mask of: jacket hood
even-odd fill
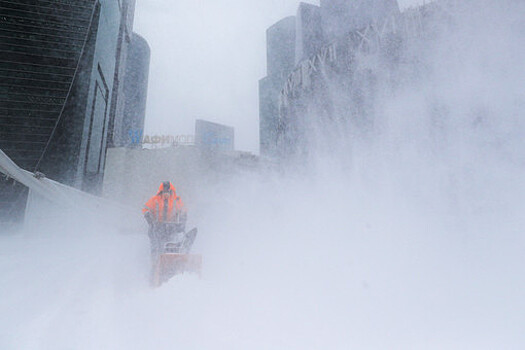
[[[165,186],[164,185],[165,183],[169,183],[169,187],[172,195],[176,195],[176,190],[174,186],[171,182],[167,181],[162,183],[161,183],[159,187],[157,195],[160,195],[163,191]]]

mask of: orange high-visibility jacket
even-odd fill
[[[159,222],[176,222],[179,215],[185,213],[184,205],[181,199],[176,194],[175,187],[170,182],[170,187],[171,191],[170,196],[167,200],[162,199],[162,194],[163,184],[160,185],[158,193],[147,201],[143,209],[143,214],[150,212],[155,219]]]

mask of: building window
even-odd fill
[[[89,138],[85,168],[85,172],[91,174],[95,174],[99,173],[101,164],[102,154],[104,149],[103,145],[105,140],[105,128],[107,116],[108,96],[108,90],[97,82],[96,83],[94,96],[93,98],[89,132]]]

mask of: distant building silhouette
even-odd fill
[[[234,152],[234,128],[229,126],[224,125],[203,120],[196,120],[195,127],[195,145],[202,150],[214,152]]]

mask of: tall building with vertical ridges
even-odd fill
[[[319,6],[311,5],[313,4],[300,3],[297,13],[296,20],[296,37],[295,60],[296,64],[303,60],[308,58],[317,52],[325,43],[323,29],[322,31],[321,16],[321,11]]]
[[[122,60],[123,44],[119,42],[122,21],[130,18],[129,11],[133,11],[132,1],[86,0],[0,0],[0,149],[22,168],[31,171],[39,171],[51,178],[88,191],[97,192],[101,183],[104,167],[110,121],[115,118],[116,110],[111,107],[119,97],[115,89],[115,82],[120,78],[118,63]],[[13,180],[2,178],[0,182],[0,221],[19,221],[23,216],[28,191]]]
[[[268,44],[268,76],[259,81],[260,125],[260,143],[261,155],[279,158],[291,148],[282,145],[294,144],[295,149],[301,149],[300,140],[305,140],[310,133],[305,115],[310,114],[319,120],[329,120],[336,110],[338,116],[355,116],[366,125],[367,118],[373,114],[369,107],[370,101],[362,98],[363,95],[373,95],[374,87],[374,75],[365,69],[356,73],[353,55],[358,50],[353,46],[356,41],[364,43],[358,48],[367,51],[368,32],[377,33],[376,27],[383,29],[382,24],[389,19],[401,15],[397,0],[320,0],[320,6],[299,2],[295,23],[295,32],[288,32],[288,37],[295,37],[293,64],[292,68],[281,60],[272,60],[275,48]],[[396,36],[390,36],[382,42],[385,60],[380,62],[386,65],[391,64],[395,60],[398,43]],[[330,97],[330,86],[334,83],[342,85],[340,97],[343,101],[337,106]],[[285,44],[285,40],[280,39],[280,46],[275,46],[284,52],[292,48],[292,44]],[[285,80],[275,73],[278,66],[282,68],[281,73],[286,71],[288,75]],[[334,69],[324,69],[335,62],[341,64]],[[274,30],[274,26],[278,28],[283,25],[279,22],[267,31]],[[358,31],[373,28],[364,34]],[[359,83],[353,85],[354,80]],[[290,29],[291,24],[285,28]]]
[[[133,33],[131,42],[128,50],[128,54],[126,64],[126,72],[124,82],[124,111],[122,121],[118,128],[115,129],[114,138],[119,141],[114,146],[127,147],[140,147],[143,134],[146,112],[146,107],[148,83],[150,56],[150,49],[146,40],[138,34]]]
[[[129,0],[122,3],[121,19],[120,23],[117,52],[120,52],[120,57],[116,61],[116,67],[114,75],[114,88],[112,94],[116,97],[112,101],[110,109],[110,113],[112,117],[109,122],[108,131],[108,147],[114,147],[119,145],[119,135],[120,127],[125,117],[125,98],[116,98],[123,95],[126,87],[125,77],[127,70],[128,52],[132,44],[133,34],[133,27],[134,11],[136,0]]]
[[[290,16],[276,23],[267,30],[267,76],[259,81],[259,107],[260,129],[260,153],[264,156],[274,156],[276,151],[275,147],[277,136],[277,126],[279,115],[279,93],[288,75],[293,69],[295,65],[295,60],[296,24],[294,16]]]
[[[324,34],[327,41],[332,41],[342,37],[352,31],[366,27],[369,23],[381,20],[391,15],[398,14],[400,12],[397,0],[320,0],[322,24]]]

